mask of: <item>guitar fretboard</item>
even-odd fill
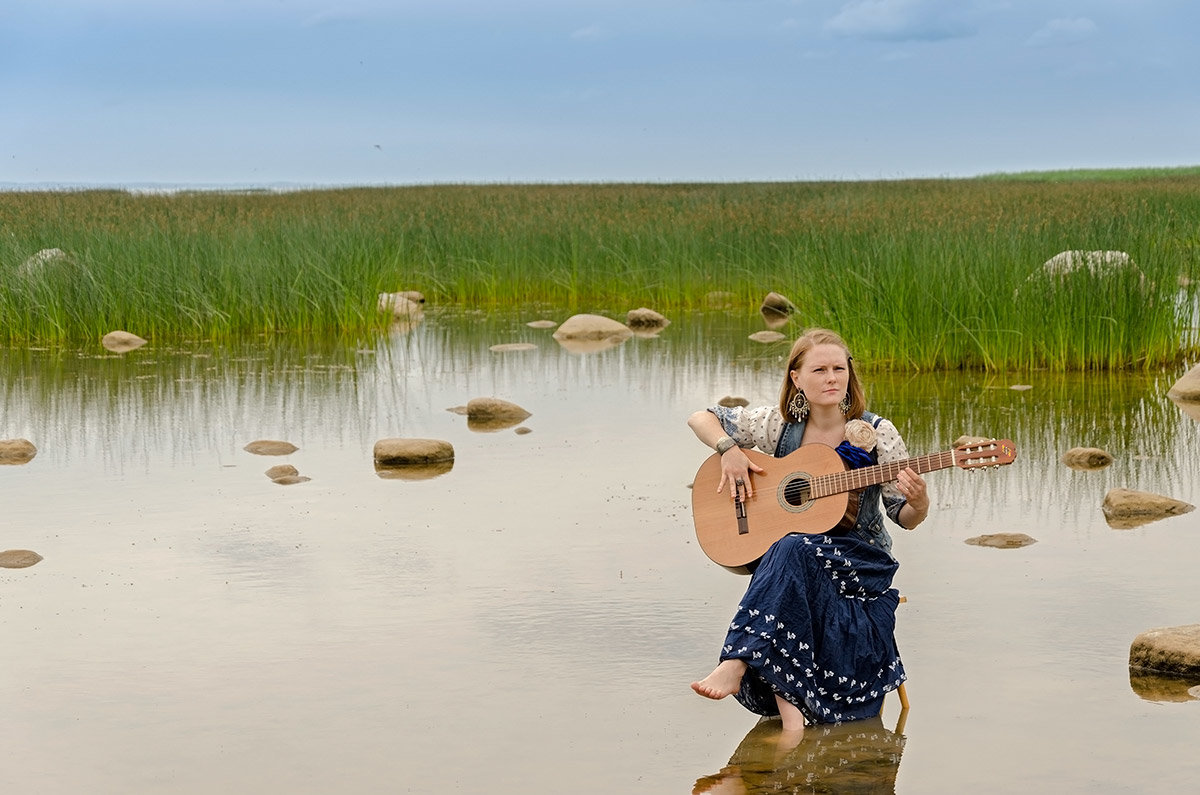
[[[910,467],[920,474],[947,468],[955,465],[954,451],[946,451],[917,457],[819,476],[812,480],[811,491],[813,497],[819,498],[850,491],[858,490],[873,485],[896,480],[903,469]]]

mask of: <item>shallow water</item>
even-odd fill
[[[659,336],[591,354],[572,353],[524,323],[537,317],[430,312],[418,327],[378,340],[264,339],[229,348],[198,342],[111,355],[102,351],[0,351],[2,438],[28,437],[40,451],[28,465],[0,467],[5,517],[0,549],[28,548],[45,557],[31,569],[0,569],[0,743],[10,761],[0,768],[3,792],[691,792],[694,785],[763,791],[1004,792],[1179,792],[1199,776],[1200,701],[1184,701],[1187,683],[1131,681],[1126,662],[1132,638],[1148,628],[1200,622],[1200,513],[1124,530],[1110,528],[1099,509],[1106,490],[1121,485],[1200,503],[1199,424],[1164,397],[1178,373],[1121,376],[866,373],[872,410],[897,420],[914,454],[947,449],[963,434],[1012,438],[1018,461],[997,471],[930,473],[935,511],[916,532],[895,532],[901,592],[898,639],[910,678],[907,715],[890,696],[881,721],[811,731],[791,754],[777,754],[740,705],[697,698],[687,684],[710,669],[745,580],[707,562],[694,541],[688,485],[706,453],[684,424],[687,414],[730,393],[772,403],[788,345],[748,341],[760,319],[722,314],[679,318]],[[450,472],[424,480],[381,479],[371,463],[373,442],[389,435],[446,439],[457,452]],[[477,431],[451,409],[483,395],[511,400],[531,411],[528,434]],[[1076,445],[1106,448],[1117,460],[1106,470],[1078,473],[1058,461]],[[1003,530],[1029,533],[1039,543],[1012,551],[969,546],[965,538]],[[250,455],[242,446],[259,438],[286,439],[301,449],[281,459]],[[280,487],[263,474],[276,463],[294,464],[311,481]],[[532,341],[535,350],[493,353],[489,345]]]

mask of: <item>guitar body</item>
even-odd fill
[[[810,443],[781,458],[775,458],[755,450],[743,449],[747,457],[766,471],[752,475],[754,496],[740,504],[731,499],[728,487],[719,494],[716,490],[721,478],[721,457],[715,454],[706,459],[697,473],[692,492],[693,517],[700,547],[713,562],[738,573],[747,573],[747,565],[759,559],[776,540],[792,532],[827,533],[842,521],[850,502],[850,494],[846,491],[816,498],[807,493],[812,478],[845,470],[843,461],[832,447]]]

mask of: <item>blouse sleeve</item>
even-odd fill
[[[776,406],[763,406],[754,408],[717,406],[707,409],[720,420],[726,434],[736,441],[740,447],[756,447],[768,455],[774,455],[784,424],[782,414]]]
[[[899,461],[909,457],[906,446],[898,430],[890,420],[882,419],[877,427],[877,453],[879,463]],[[894,480],[882,484],[881,497],[886,513],[895,524],[902,527],[899,520],[900,511],[907,501],[900,493]]]

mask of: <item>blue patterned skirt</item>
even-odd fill
[[[879,548],[851,537],[792,534],[779,539],[765,554],[754,573],[729,630],[720,659],[742,659],[749,665],[735,698],[749,710],[761,715],[777,715],[776,694],[798,707],[809,723],[830,723],[872,717],[879,714],[885,694],[907,679],[893,638],[898,594],[890,585],[898,563]]]

